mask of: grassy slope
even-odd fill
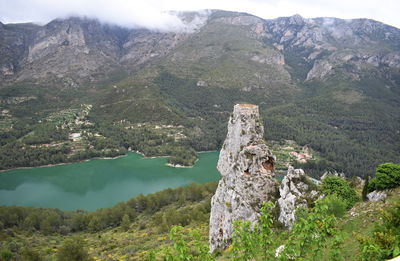
[[[355,235],[362,235],[364,236],[372,234],[375,225],[380,223],[382,219],[381,214],[382,209],[389,209],[396,203],[400,202],[400,188],[398,188],[393,190],[389,193],[389,197],[383,202],[382,201],[376,202],[359,202],[340,220],[339,224],[339,228],[344,234],[344,238],[345,242],[341,248],[341,252],[343,253],[345,260],[358,260],[359,254],[358,243]]]

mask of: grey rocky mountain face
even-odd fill
[[[263,126],[259,116],[258,106],[247,104],[238,104],[234,106],[233,114],[229,119],[227,136],[220,152],[217,168],[222,176],[215,194],[212,199],[210,221],[210,250],[223,249],[229,246],[233,231],[233,221],[238,220],[245,220],[256,222],[259,217],[259,211],[262,203],[273,200],[277,192],[277,182],[274,177],[274,170],[275,158],[271,153],[263,139]]]
[[[76,18],[71,18],[63,20],[57,19],[44,26],[38,26],[22,24],[18,25],[6,25],[0,28],[0,36],[7,36],[0,43],[0,51],[2,55],[11,49],[15,54],[12,58],[0,60],[0,73],[3,78],[12,82],[28,80],[47,81],[53,77],[60,79],[71,79],[75,82],[80,83],[102,80],[108,77],[109,73],[116,70],[128,70],[149,60],[163,55],[169,50],[175,47],[177,43],[185,38],[185,33],[163,33],[141,29],[129,29],[111,25],[102,24],[96,20]]]
[[[136,71],[141,64],[153,61],[172,53],[171,61],[178,61],[183,58],[191,60],[200,60],[205,57],[217,47],[211,43],[202,50],[190,53],[190,57],[184,57],[185,53],[180,51],[181,43],[187,42],[188,46],[194,46],[191,42],[203,37],[215,37],[203,33],[217,25],[227,24],[245,32],[248,38],[257,41],[256,46],[261,44],[265,50],[260,52],[257,48],[246,51],[249,61],[266,65],[267,68],[274,68],[276,76],[262,84],[271,83],[292,77],[299,78],[303,81],[322,80],[338,71],[345,70],[350,79],[359,79],[362,70],[375,69],[386,75],[391,70],[398,70],[400,66],[400,30],[369,19],[344,20],[333,18],[323,18],[305,19],[298,15],[266,20],[248,14],[219,11],[208,11],[210,12],[181,14],[180,15],[186,27],[178,32],[159,32],[142,29],[128,29],[110,25],[105,25],[95,20],[75,18],[55,20],[44,26],[39,26],[28,24],[0,25],[0,77],[12,82],[27,80],[47,80],[55,78],[68,78],[78,82],[95,81],[107,77],[110,71],[117,70]],[[301,75],[294,72],[299,70],[304,71]],[[256,88],[261,86],[248,86],[247,89]],[[226,42],[224,48],[230,48]],[[211,41],[217,43],[218,39]],[[260,77],[258,72],[255,76]]]

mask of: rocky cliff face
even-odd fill
[[[247,220],[255,222],[259,219],[259,210],[263,202],[270,201],[276,195],[277,189],[277,182],[274,177],[274,170],[275,158],[270,151],[263,139],[263,127],[259,117],[259,113],[258,106],[246,104],[235,104],[233,114],[230,118],[228,125],[228,134],[221,150],[217,167],[222,176],[215,194],[212,199],[211,207],[210,226],[210,250],[227,248],[231,239],[233,230],[232,223],[236,220]]]
[[[76,83],[95,82],[107,78],[112,71],[131,71],[141,64],[155,58],[164,56],[179,43],[187,38],[188,33],[184,31],[179,33],[151,31],[143,28],[129,29],[113,25],[103,24],[96,20],[72,17],[67,19],[57,19],[44,26],[38,26],[31,24],[1,25],[0,30],[0,36],[4,37],[0,42],[0,77],[10,82],[31,80],[41,82],[55,79],[67,79]],[[195,28],[189,32],[194,32]]]
[[[173,49],[178,51],[173,58],[179,60],[181,56],[189,55],[186,60],[205,58],[210,54],[212,59],[216,59],[216,55],[234,49],[242,50],[246,60],[267,65],[276,71],[267,75],[274,82],[290,77],[298,78],[302,81],[322,80],[344,69],[345,73],[353,79],[358,79],[363,70],[381,70],[385,69],[398,70],[400,66],[400,54],[399,50],[400,30],[375,21],[364,19],[345,20],[333,18],[323,18],[305,19],[298,15],[267,20],[248,14],[214,10],[205,12],[185,12],[177,14],[185,26],[180,32],[158,32],[145,29],[129,29],[111,25],[106,25],[91,19],[72,18],[61,20],[55,20],[44,26],[37,26],[30,24],[0,25],[0,77],[17,81],[55,77],[60,78],[67,77],[91,80],[112,69],[123,69],[130,71],[138,65],[168,55]],[[225,39],[226,34],[245,34],[239,39],[247,41],[237,46]],[[199,50],[192,50],[200,40],[205,41],[209,36],[211,41]],[[215,40],[213,28],[222,27],[225,34],[221,34]],[[216,50],[220,40],[223,46],[223,50]],[[188,42],[181,51],[183,42]],[[235,32],[226,31],[235,28]],[[248,43],[252,47],[247,50]]]

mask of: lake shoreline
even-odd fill
[[[129,151],[129,152],[123,155],[121,155],[113,157],[96,157],[88,159],[77,161],[66,162],[53,164],[42,165],[38,166],[26,167],[20,167],[1,170],[0,169],[0,173],[7,172],[7,171],[23,169],[44,168],[72,164],[86,162],[91,160],[100,159],[115,159],[128,156],[128,153],[134,153],[138,154],[142,156],[146,159],[165,158],[172,157],[167,155],[163,156],[153,156],[149,157],[144,154],[144,153],[137,151]],[[192,166],[174,166],[173,164],[167,163],[166,165],[170,167],[183,168],[189,168],[194,167],[194,163]],[[213,150],[209,151],[205,151],[195,152],[200,154],[203,153],[208,153],[218,151],[216,150]],[[197,159],[195,163],[198,161],[198,159]]]
[[[108,160],[120,158],[128,156],[128,154],[123,154],[125,155],[121,155],[113,157],[96,157],[88,159],[78,161],[66,162],[54,164],[50,164],[38,166],[28,167],[21,167],[13,168],[2,170],[0,170],[0,174],[1,173],[13,170],[26,169],[46,168],[49,167],[59,166],[72,164],[81,163],[97,159],[104,159]]]

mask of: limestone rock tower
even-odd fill
[[[229,246],[233,231],[233,221],[238,220],[248,220],[256,223],[259,218],[259,213],[263,202],[273,200],[278,190],[278,184],[274,177],[274,172],[275,158],[271,153],[263,138],[264,129],[260,119],[258,106],[249,104],[236,104],[234,108],[233,114],[230,118],[228,124],[228,132],[222,148],[220,152],[217,168],[222,177],[211,203],[210,226],[209,236],[210,248],[212,252],[216,249],[223,249]]]

